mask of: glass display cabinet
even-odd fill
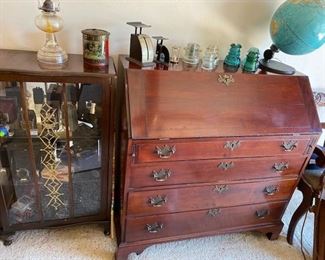
[[[0,193],[0,207],[1,223],[0,236],[6,245],[10,244],[12,240],[11,235],[18,230],[58,226],[88,222],[100,222],[104,224],[104,233],[109,235],[112,185],[113,131],[113,96],[116,77],[114,64],[111,58],[108,67],[100,68],[96,71],[84,67],[82,55],[69,55],[69,62],[65,69],[52,71],[41,69],[37,63],[35,52],[8,50],[0,50]]]

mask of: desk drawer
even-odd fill
[[[305,161],[306,157],[300,156],[278,156],[280,157],[251,158],[212,160],[202,160],[152,163],[142,164],[134,164],[131,168],[130,183],[130,187],[135,188],[181,184],[204,183],[223,181],[223,182],[244,180],[251,179],[259,179],[288,176],[297,177]]]
[[[257,203],[263,203],[273,201],[289,199],[295,187],[297,179],[289,180],[277,180],[249,183],[235,183],[213,184],[198,186],[189,186],[171,189],[164,189],[145,191],[129,192],[128,197],[128,202],[127,215],[147,215],[167,213],[187,211],[205,209],[219,207],[226,207]]]
[[[311,152],[311,149],[307,149],[310,143],[310,137],[298,138],[278,137],[268,138],[264,137],[262,138],[246,138],[220,139],[208,141],[174,141],[170,140],[166,141],[154,141],[135,144],[134,153],[134,163],[140,163],[170,161],[202,159],[221,158],[246,157],[258,157],[282,155],[294,154],[301,155],[307,152]]]
[[[202,232],[210,232],[216,230],[219,232],[232,231],[238,230],[245,227],[256,226],[279,221],[282,215],[286,203],[282,202],[276,202],[278,203],[266,204],[261,204],[245,206],[225,208],[212,208],[200,211],[169,214],[141,217],[128,217],[126,223],[126,242],[129,242],[181,235],[192,234]]]

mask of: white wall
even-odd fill
[[[151,35],[162,35],[170,39],[166,42],[167,46],[176,45],[185,46],[187,42],[195,41],[204,48],[211,43],[217,43],[220,50],[220,55],[223,59],[227,53],[230,43],[237,42],[243,45],[242,57],[244,57],[249,47],[256,46],[263,52],[271,43],[269,32],[269,25],[271,16],[276,9],[284,0],[172,0],[61,0],[62,10],[59,14],[65,19],[65,27],[63,31],[58,33],[57,37],[61,45],[70,53],[82,53],[81,36],[81,30],[87,28],[102,28],[111,32],[110,40],[111,54],[115,56],[120,53],[128,53],[129,43],[129,36],[133,29],[125,23],[129,21],[140,21],[152,25],[152,28],[146,29],[145,33]],[[38,50],[44,42],[44,34],[34,26],[34,17],[39,14],[36,0],[0,0],[0,48]],[[325,88],[325,46],[309,55],[299,56],[290,56],[283,54],[276,55],[279,59],[293,66],[298,70],[310,76],[313,88]]]

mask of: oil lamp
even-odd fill
[[[40,12],[42,13],[35,18],[35,23],[38,28],[46,33],[46,41],[44,46],[39,50],[37,54],[37,58],[40,63],[41,67],[50,68],[59,68],[63,66],[67,61],[68,57],[66,53],[59,45],[56,40],[55,33],[60,31],[63,27],[63,21],[61,17],[56,14],[60,11],[60,4],[58,0],[38,0]]]

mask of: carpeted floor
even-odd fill
[[[286,242],[285,235],[287,227],[285,226],[281,237],[275,241],[270,241],[262,234],[250,232],[231,234],[187,240],[174,242],[152,246],[148,248],[140,255],[133,254],[129,255],[129,260],[205,260],[224,259],[234,260],[238,259],[271,260],[298,260],[303,258],[299,248],[299,231],[295,235],[295,246],[291,246]],[[20,232],[16,234],[14,243],[10,247],[5,247],[0,243],[0,259],[3,260],[55,260],[59,259],[86,260],[109,260],[114,259],[114,253],[116,249],[116,242],[109,238],[103,235],[103,227],[96,225],[86,225],[61,229],[39,230]],[[307,220],[304,235],[304,246],[308,252],[312,253],[312,238],[313,216],[309,214]],[[301,199],[301,193],[296,191],[283,218],[286,225],[291,218],[291,216]],[[300,230],[301,222],[297,229]]]

